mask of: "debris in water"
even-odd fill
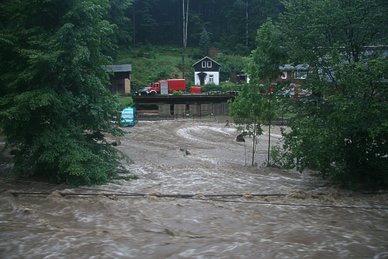
[[[63,197],[64,196],[61,192],[60,190],[54,190],[56,191],[52,191],[50,194],[51,197]]]
[[[245,142],[244,135],[244,133],[239,134],[236,138],[236,141],[239,142]]]
[[[112,142],[111,143],[112,146],[117,146],[121,144],[121,141],[118,139],[117,139]]]
[[[154,193],[150,193],[145,195],[145,197],[148,199],[146,200],[153,201],[158,201],[159,199],[160,193],[156,193],[156,192]]]
[[[311,198],[310,197],[312,196],[310,194],[304,191],[300,190],[295,190],[291,191],[286,197],[288,198],[303,199]]]
[[[244,198],[251,199],[253,198],[253,195],[250,193],[244,193],[243,196]]]
[[[170,230],[169,229],[165,229],[165,233],[171,236],[175,236],[174,232],[173,232]]]
[[[118,199],[117,195],[106,195],[109,199],[114,200],[118,200]]]
[[[185,157],[186,156],[191,154],[187,149],[181,148],[180,147],[180,151],[184,153]]]
[[[23,214],[25,214],[29,215],[33,214],[33,210],[29,208],[24,208],[23,210]]]

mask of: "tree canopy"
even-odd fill
[[[234,119],[235,123],[239,125],[239,130],[246,134],[252,136],[252,146],[251,165],[254,166],[255,162],[255,155],[257,147],[258,141],[257,137],[263,133],[262,126],[263,121],[264,123],[265,111],[265,101],[260,92],[260,88],[256,85],[252,85],[241,88],[243,89],[239,94],[233,101],[230,106],[231,108],[231,114]]]
[[[284,36],[289,53],[290,60],[311,65],[307,81],[301,85],[309,94],[294,104],[294,117],[291,123],[292,131],[285,135],[285,147],[289,152],[289,160],[301,169],[306,168],[316,169],[336,180],[348,185],[356,183],[388,185],[388,98],[386,75],[388,71],[386,48],[380,44],[387,44],[386,32],[387,12],[383,1],[358,0],[354,1],[330,0],[288,0],[283,2],[286,8],[278,25]]]
[[[1,129],[10,144],[17,148],[15,160],[14,172],[22,175],[46,178],[56,182],[65,182],[75,184],[103,183],[116,172],[119,165],[119,153],[101,139],[101,132],[115,134],[120,132],[111,122],[112,115],[116,112],[117,102],[106,87],[108,78],[102,66],[110,63],[110,58],[102,53],[110,47],[114,27],[105,19],[110,7],[109,0],[77,0],[62,1],[58,0],[36,1],[7,0],[0,3],[1,32],[0,49],[1,68],[0,83],[2,85],[0,99],[0,117]]]
[[[251,61],[248,65],[248,70],[251,77],[251,80],[253,84],[267,83],[267,84],[271,82],[271,80],[276,79],[280,73],[279,66],[285,63],[287,59],[287,52],[285,47],[283,44],[284,39],[281,31],[270,19],[262,25],[259,29],[257,33],[257,43],[258,47],[251,53]]]
[[[189,10],[188,39],[188,46],[195,47],[202,45],[201,36],[203,32],[203,27],[211,35],[212,43],[217,47],[232,51],[236,53],[242,53],[247,54],[255,45],[255,41],[256,31],[262,23],[266,21],[267,17],[276,18],[282,9],[281,3],[277,0],[272,1],[260,0],[233,0],[229,1],[221,0],[196,0],[190,2]],[[182,0],[166,0],[162,1],[154,0],[136,0],[130,9],[134,35],[133,39],[135,43],[161,45],[165,44],[178,45],[182,42]]]

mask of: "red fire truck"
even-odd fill
[[[165,80],[160,80],[156,82],[151,83],[150,85],[146,87],[142,90],[142,94],[152,95],[159,94],[167,94],[171,93],[175,91],[180,91],[184,92],[186,89],[186,83],[185,79],[169,79]]]

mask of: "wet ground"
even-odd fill
[[[121,138],[119,148],[133,159],[134,163],[128,166],[128,170],[140,178],[132,181],[118,180],[106,185],[80,188],[70,188],[34,183],[0,183],[0,258],[331,258],[388,258],[388,194],[364,194],[336,189],[312,172],[300,173],[293,171],[262,167],[267,155],[268,133],[260,138],[254,167],[247,166],[251,163],[251,139],[247,137],[245,143],[234,141],[238,134],[234,126],[226,127],[224,121],[213,121],[174,120],[176,121],[141,122],[133,128],[126,129],[127,134]],[[271,129],[272,144],[276,145],[281,140],[278,126]]]

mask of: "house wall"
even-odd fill
[[[210,76],[213,76],[213,84],[218,85],[219,85],[219,72],[211,71],[203,71],[203,73],[204,73],[208,74],[206,75],[204,85],[209,84],[211,83],[209,79],[210,79]],[[200,72],[195,72],[194,77],[194,84],[196,85],[200,85],[200,79],[198,75],[198,74],[202,72]]]
[[[124,95],[129,94],[131,91],[131,86],[130,79],[126,78],[124,79],[111,79],[111,82],[110,89],[113,94]]]
[[[271,83],[277,84],[278,83],[287,83],[287,85],[283,85],[283,91],[286,91],[289,96],[290,94],[290,97],[298,97],[301,92],[300,87],[300,85],[305,81],[305,77],[304,79],[300,78],[296,78],[296,77],[298,70],[284,70],[279,75],[276,79],[272,80],[271,79]],[[301,72],[306,72],[307,74],[307,70],[299,70]]]
[[[113,94],[123,95],[128,94],[131,92],[131,80],[130,73],[128,72],[115,72],[110,78],[110,89]]]
[[[125,78],[127,79],[124,79],[124,92],[125,94],[129,94],[131,91],[131,80],[130,82],[129,78]]]
[[[118,79],[113,78],[111,81],[110,89],[112,93],[112,94],[116,94],[121,95],[125,94],[125,83],[123,79]]]

